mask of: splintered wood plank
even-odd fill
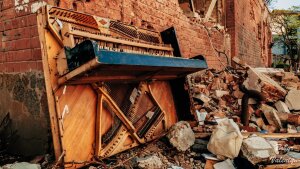
[[[75,86],[63,86],[59,88],[55,94],[58,99],[57,105],[59,112],[60,124],[62,125],[63,131],[61,140],[64,146],[64,149],[66,154],[64,158],[65,162],[70,162],[74,161],[79,162],[86,161],[90,161],[94,153],[95,133],[96,120],[97,108],[97,95],[90,85],[77,85]]]
[[[101,124],[101,112],[103,108],[103,102],[102,104],[103,97],[102,95],[98,93],[97,98],[98,96],[97,101],[97,105],[96,120],[96,124],[95,128],[96,126],[95,139],[96,143],[95,144],[96,148],[95,150],[95,154],[99,154],[102,147],[101,144],[102,144],[101,133],[102,129]]]
[[[60,136],[58,124],[56,111],[55,106],[55,99],[53,95],[52,94],[52,87],[51,80],[50,82],[51,76],[50,69],[48,65],[48,57],[49,53],[47,51],[47,47],[46,42],[47,38],[45,37],[46,31],[44,28],[45,24],[46,24],[46,20],[45,16],[40,13],[39,12],[37,19],[39,36],[40,40],[42,55],[42,61],[44,73],[47,97],[49,114],[51,131],[52,135],[53,144],[54,148],[55,158],[58,159],[62,153],[62,147],[60,141]]]
[[[47,61],[48,65],[47,65],[49,69],[50,78],[46,80],[50,80],[52,89],[55,90],[57,87],[57,83],[58,79],[57,74],[58,74],[57,67],[56,59],[58,55],[62,48],[57,42],[56,40],[49,31],[45,30],[46,43],[47,53]]]

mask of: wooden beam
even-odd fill
[[[146,79],[139,79],[135,76],[129,75],[111,76],[91,75],[89,76],[83,76],[77,77],[73,79],[66,79],[68,80],[62,78],[61,80],[65,82],[61,84],[87,84],[99,82],[108,82],[106,81],[115,82],[125,82],[123,81],[130,82],[138,82]],[[163,75],[159,76],[156,76],[152,78],[149,79],[152,79],[159,80],[174,79],[178,78],[178,76],[168,75]]]
[[[208,22],[208,21],[211,16],[213,10],[216,4],[217,0],[212,0],[207,12],[204,19],[204,22]]]
[[[194,1],[195,0],[190,0],[191,9],[193,13],[193,16],[195,12]]]
[[[243,136],[247,138],[248,137],[252,134],[255,134],[260,137],[269,138],[300,138],[300,134],[298,133],[269,133],[265,134],[257,132],[245,132],[241,134],[243,135]]]
[[[97,98],[98,96],[97,100],[98,100],[97,104],[97,108],[96,123],[96,136],[95,134],[96,142],[96,147],[95,151],[96,154],[100,154],[101,152],[102,147],[102,143],[101,130],[102,130],[101,125],[101,114],[103,107],[103,96],[97,89]]]
[[[90,70],[97,66],[99,64],[96,59],[97,58],[93,59],[79,67],[58,79],[58,84],[61,85],[63,84],[68,80],[88,70]]]
[[[296,168],[300,167],[300,163],[298,162],[294,163],[288,164],[279,164],[267,165],[263,168],[266,169],[283,169]]]
[[[136,130],[132,123],[125,115],[116,104],[113,100],[100,86],[98,89],[98,92],[102,94],[104,97],[103,99],[107,101],[110,104],[111,108],[115,109],[116,111],[115,113],[116,115],[121,121],[127,129],[129,133],[133,136],[134,139],[140,143],[144,143],[145,141],[145,139],[140,139],[136,132],[135,132]]]
[[[46,24],[46,18],[44,14],[45,12],[44,7],[43,12],[44,13],[39,13],[37,17],[38,29],[40,42],[41,46],[42,56],[42,62],[43,66],[46,90],[48,105],[49,114],[52,137],[54,149],[55,157],[58,160],[62,153],[63,153],[60,139],[60,135],[58,126],[58,119],[56,111],[55,99],[53,93],[51,86],[50,75],[50,71],[48,63],[48,58],[46,42],[45,37],[45,31],[44,27]]]
[[[57,64],[57,70],[59,75],[61,76],[67,73],[68,71],[67,59],[66,57],[65,50],[63,47],[57,56],[56,62]]]
[[[298,133],[270,133],[266,134],[257,132],[242,132],[242,134],[244,138],[248,138],[250,135],[254,134],[260,137],[267,138],[300,138],[300,134]],[[196,131],[195,136],[197,138],[201,138],[210,137],[211,135],[211,133],[197,133]]]

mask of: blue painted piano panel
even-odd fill
[[[110,51],[102,49],[100,49],[95,52],[98,62],[102,64],[120,65],[137,66],[163,67],[183,68],[201,69],[205,69],[207,68],[207,64],[205,60],[191,59],[182,58],[176,57],[169,57],[155,56],[144,54],[129,53],[123,52]]]
[[[178,78],[207,68],[208,67],[205,59],[190,59],[178,57],[165,57],[153,55],[132,53],[120,52],[103,49],[101,49],[95,41],[85,41],[67,52],[68,64],[70,72],[66,74],[64,78],[75,83],[85,83],[104,81],[123,81],[146,80],[166,80]],[[97,63],[93,66],[84,66],[93,59],[95,59]],[[75,69],[79,69],[81,71],[75,71]]]

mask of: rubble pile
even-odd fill
[[[287,133],[288,125],[292,125],[296,126],[300,124],[300,118],[299,114],[300,106],[298,102],[300,98],[300,90],[298,90],[298,86],[299,80],[297,76],[292,76],[290,72],[279,72],[268,75],[254,68],[250,68],[247,70],[240,70],[222,71],[218,72],[214,70],[207,70],[193,74],[188,77],[189,92],[192,104],[193,104],[192,111],[199,124],[192,129],[198,133],[204,133],[211,132],[218,122],[219,119],[226,118],[233,119],[240,127],[244,131],[252,132]],[[285,79],[293,79],[292,84],[297,84],[297,85],[286,85],[290,83]]]
[[[287,164],[300,167],[299,162],[299,139],[300,126],[299,128],[300,120],[300,92],[299,88],[300,82],[298,77],[293,73],[277,69],[266,69],[248,67],[240,69],[227,69],[222,71],[210,70],[206,70],[189,75],[187,78],[188,89],[192,106],[191,110],[197,122],[192,125],[196,138],[210,138],[208,145],[208,150],[216,156],[218,160],[235,159],[237,156],[247,160],[253,167],[258,165]],[[228,161],[224,161],[221,165],[229,166]],[[238,131],[233,130],[235,125],[238,126]],[[229,119],[236,124],[230,124]],[[295,152],[296,156],[292,156]]]

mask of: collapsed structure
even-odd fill
[[[77,1],[22,1],[0,0],[0,29],[1,33],[0,54],[0,85],[3,96],[0,100],[0,119],[4,119],[0,129],[3,134],[7,149],[11,153],[20,153],[27,156],[31,156],[51,151],[53,142],[56,158],[64,156],[66,162],[87,159],[95,154],[105,157],[160,136],[173,124],[179,119],[185,119],[189,114],[188,96],[183,87],[184,79],[168,82],[164,81],[177,78],[206,67],[205,61],[196,60],[190,62],[184,58],[201,58],[205,56],[208,66],[220,69],[230,63],[231,56],[236,56],[252,65],[269,65],[270,55],[268,46],[270,42],[270,33],[267,26],[268,11],[262,0],[242,1],[196,1],[132,1],[128,0],[120,1],[88,1],[81,3]],[[69,147],[74,147],[68,136],[72,135],[72,139],[83,138],[82,133],[90,139],[77,139],[87,151],[83,154],[80,146],[71,153]],[[108,115],[100,119],[109,122],[104,126],[97,126],[97,112]],[[136,115],[140,107],[129,109],[132,104],[136,105],[143,104],[147,105],[141,111],[144,116],[140,118]],[[37,11],[48,3],[54,7]],[[162,59],[159,55],[169,56],[174,55],[182,58],[166,57]],[[114,82],[121,80],[127,83],[120,85]],[[75,114],[74,121],[68,118],[71,114]],[[101,133],[99,137],[95,137],[94,131]],[[76,102],[84,106],[73,107]],[[82,59],[80,55],[87,55],[90,57]],[[96,103],[105,107],[110,110],[102,109]],[[149,80],[161,80],[150,84]],[[146,54],[145,60],[138,60]],[[105,41],[105,43],[95,43],[95,41]],[[120,142],[125,143],[120,146],[115,145]],[[125,56],[132,60],[123,60]],[[250,20],[252,24],[244,24]],[[52,127],[52,135],[48,129]],[[77,10],[78,12],[70,11],[69,9]],[[110,63],[115,66],[105,66]],[[81,114],[82,109],[87,113]],[[129,99],[129,103],[122,102]],[[77,113],[70,113],[77,109]],[[125,127],[126,131],[119,130]],[[132,57],[124,54],[130,53]],[[97,148],[93,147],[94,142]],[[119,66],[124,64],[129,66]]]
[[[299,129],[299,122],[300,117],[298,113],[299,108],[298,106],[299,78],[292,72],[286,72],[282,69],[264,68],[253,68],[237,59],[233,60],[241,67],[235,69],[228,68],[222,71],[211,70],[207,70],[188,75],[188,79],[190,98],[192,105],[192,111],[198,122],[193,129],[197,138],[203,138],[211,137],[207,146],[208,150],[219,157],[234,159],[239,156],[247,159],[251,168],[259,166],[269,168],[290,168],[299,167],[298,147]],[[234,161],[236,165],[240,162]],[[227,121],[223,119],[231,119]]]

